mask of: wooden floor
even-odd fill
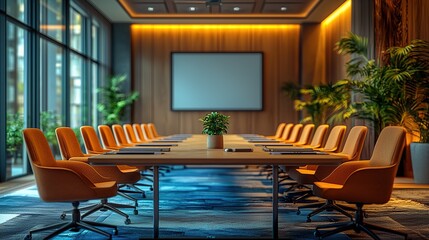
[[[210,168],[190,166],[184,169],[178,167],[160,178],[160,237],[170,239],[205,239],[209,238],[270,239],[272,235],[271,228],[271,181],[258,173],[258,169],[239,166],[232,168]],[[429,190],[423,186],[417,186],[406,179],[397,178],[397,187],[394,191],[390,203],[383,205],[372,205],[367,207],[368,221],[407,232],[410,239],[429,239]],[[4,195],[0,199],[0,228],[4,239],[23,239],[30,228],[61,221],[59,216],[63,210],[70,209],[70,203],[45,203],[38,198],[37,189],[33,186]],[[101,221],[119,226],[119,234],[113,239],[150,239],[152,235],[152,193],[148,190],[146,199],[139,199],[138,215],[133,215],[132,210],[123,209],[130,217],[132,223],[126,226],[124,218],[114,213],[101,211],[89,216],[88,220]],[[279,212],[279,236],[283,239],[314,239],[313,234],[315,226],[335,221],[347,221],[348,219],[334,212],[327,212],[314,217],[312,222],[306,223],[306,215],[311,210],[303,210],[300,216],[296,214],[297,204],[281,202]],[[74,232],[68,231],[54,239],[105,239],[100,235],[88,231]],[[364,234],[352,232],[338,234],[330,239],[371,239]],[[127,199],[116,197],[109,201],[132,204]],[[394,235],[381,233],[382,239],[402,239]],[[32,239],[40,239],[50,231],[35,234]],[[96,201],[89,201],[81,206],[96,203]],[[307,202],[319,201],[316,197]]]

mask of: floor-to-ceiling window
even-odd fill
[[[100,76],[107,76],[110,69],[108,54],[100,54],[100,45],[108,46],[110,36],[110,23],[84,0],[0,0],[0,75],[1,82],[0,99],[0,144],[0,181],[4,181],[9,179],[28,174],[30,170],[23,146],[22,129],[26,127],[37,127],[42,129],[49,142],[56,157],[60,157],[55,136],[55,128],[59,126],[69,126],[76,129],[85,124],[97,125],[98,114],[95,108],[97,101],[96,90],[101,81]]]

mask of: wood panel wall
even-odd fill
[[[299,83],[299,55],[300,27],[296,25],[133,25],[131,29],[132,40],[133,88],[141,93],[141,97],[134,106],[133,122],[154,122],[161,134],[186,133],[200,133],[202,129],[201,124],[198,119],[208,112],[197,111],[189,112],[174,112],[170,110],[170,53],[176,51],[216,52],[229,51],[264,52],[264,110],[251,112],[229,111],[221,112],[230,116],[230,124],[229,133],[250,133],[273,134],[278,123],[283,122],[298,122],[298,116],[294,109],[291,101],[283,95],[280,89],[283,82],[288,81]]]

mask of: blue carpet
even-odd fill
[[[171,239],[228,239],[232,238],[245,239],[270,239],[272,235],[271,230],[271,182],[258,174],[258,170],[242,168],[213,168],[209,169],[197,167],[195,168],[175,169],[161,177],[160,204],[160,238]],[[15,214],[18,215],[0,224],[0,239],[23,239],[30,228],[61,222],[59,217],[63,210],[71,209],[71,203],[45,203],[38,198],[37,190],[35,186],[0,197],[0,223],[2,214]],[[381,206],[377,205],[369,206],[367,211],[369,215],[368,221],[409,233],[409,239],[428,239],[429,214],[429,207],[423,203],[407,199],[407,192],[395,191],[392,199],[388,204]],[[119,234],[113,239],[150,239],[152,235],[152,193],[147,189],[147,199],[139,199],[138,215],[133,215],[132,210],[122,209],[129,215],[132,223],[126,226],[123,217],[109,211],[104,212],[100,211],[86,218],[88,220],[102,222],[118,226]],[[310,210],[303,211],[301,215],[296,215],[297,204],[287,203],[280,203],[279,216],[279,236],[283,239],[314,239],[313,234],[315,226],[334,221],[344,221],[348,219],[333,212],[325,213],[315,216],[310,224],[306,222],[306,215]],[[89,231],[72,232],[68,231],[53,239],[107,239],[103,236]],[[365,235],[352,232],[346,232],[327,239],[370,239]],[[128,204],[132,204],[127,200],[118,196],[108,201]],[[41,239],[53,230],[33,234],[33,239]],[[397,239],[395,235],[381,234],[382,239]],[[98,202],[98,201],[83,202],[80,207]],[[308,201],[317,201],[315,197]],[[69,214],[65,220],[71,219]]]

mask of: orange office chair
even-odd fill
[[[315,124],[307,124],[303,127],[302,132],[300,137],[296,143],[294,143],[294,146],[301,146],[306,145],[308,144],[313,132]]]
[[[126,145],[118,145],[118,144],[112,131],[109,126],[105,125],[99,125],[98,128],[101,139],[102,142],[105,148],[114,150],[118,150],[125,147],[128,147],[133,146],[126,143],[124,144]],[[138,167],[141,172],[141,176],[150,181],[154,181],[149,177],[152,177],[152,175],[143,173],[146,170],[150,170],[152,169],[143,166],[142,167]],[[119,134],[123,135],[125,134],[121,134],[121,129],[118,129]],[[150,190],[153,190],[152,186],[150,186]],[[124,139],[123,136],[122,139]],[[147,184],[142,184],[145,185]]]
[[[68,127],[60,127],[55,130],[61,154],[64,160],[74,161],[76,159],[87,162],[88,154],[84,154],[81,149],[77,138],[73,130]],[[123,169],[117,166],[94,166],[94,169],[100,174],[105,177],[116,181],[121,186],[129,184],[133,184],[140,180],[139,170],[136,167]],[[108,209],[117,213],[125,217],[125,223],[128,224],[131,222],[128,215],[116,208],[130,208],[134,209],[134,214],[137,216],[138,212],[136,208],[138,204],[136,199],[128,195],[124,194],[124,192],[131,192],[126,190],[120,189],[117,194],[135,202],[134,206],[112,203],[108,202],[107,199],[103,199],[100,203],[83,214],[82,217],[83,218],[98,210]]]
[[[288,139],[291,133],[291,131],[294,125],[293,123],[288,123],[290,124],[286,124],[286,125],[281,136],[278,140],[279,140],[283,141]]]
[[[311,144],[305,145],[296,145],[300,147],[313,148],[318,148],[322,145],[327,131],[329,127],[329,125],[324,124],[318,126],[314,134],[310,143]],[[286,176],[282,176],[280,180],[278,182],[280,186],[293,185],[285,191],[292,191],[296,183],[296,181],[290,182],[284,182],[287,180],[291,180],[291,179],[287,174],[287,172],[292,170],[298,168],[298,166],[290,166],[280,165],[280,170],[281,168],[282,172],[286,173]]]
[[[31,239],[34,233],[59,227],[60,228],[48,235],[45,239],[51,238],[69,229],[75,230],[82,228],[99,233],[112,239],[110,234],[92,226],[112,227],[116,236],[117,232],[117,227],[112,225],[82,220],[79,205],[81,201],[86,201],[96,199],[104,199],[112,197],[117,194],[117,186],[116,182],[105,178],[99,174],[89,165],[81,162],[69,161],[56,161],[54,158],[47,140],[43,133],[40,129],[28,128],[23,131],[24,140],[31,165],[35,178],[40,198],[46,202],[71,202],[73,207],[71,222],[64,222],[48,226],[38,229],[31,230],[25,239]]]
[[[151,141],[155,139],[155,137],[152,133],[152,132],[149,127],[148,124],[141,124],[141,126],[143,133],[144,136],[146,141]]]
[[[340,148],[344,135],[346,131],[346,126],[344,125],[340,125],[333,127],[331,131],[328,136],[327,140],[324,147],[322,148],[314,148],[315,150],[327,152],[331,153],[333,152],[337,152]],[[285,185],[292,185],[284,192],[290,192],[294,190],[298,187],[302,187],[302,184],[297,184],[294,180],[293,182],[283,183],[282,182],[283,187]],[[284,168],[287,175],[288,176],[294,172],[297,167],[293,166],[292,167],[290,166],[286,167],[280,166]],[[289,202],[293,199],[287,196],[287,193],[285,196],[285,200]]]
[[[286,125],[286,123],[280,123],[277,127],[275,134],[276,135],[270,136],[266,136],[266,138],[277,139],[281,138],[281,137]]]
[[[303,124],[297,124],[295,125],[294,125],[290,135],[288,139],[284,140],[285,143],[296,143],[300,135],[301,131],[303,127]]]
[[[316,148],[320,148],[322,145],[325,138],[327,132],[329,128],[329,125],[325,124],[318,126],[312,138],[311,142],[307,145],[299,145],[302,147],[309,147],[314,149]]]
[[[131,147],[136,145],[132,143],[126,138],[125,132],[122,126],[118,124],[114,124],[113,126],[112,124],[112,129],[114,137],[119,146],[124,147]]]
[[[134,123],[132,126],[136,136],[136,138],[138,142],[142,142],[143,143],[148,141],[146,140],[144,135],[140,124]]]
[[[123,127],[125,134],[126,137],[131,144],[137,144],[145,142],[140,140],[139,140],[131,124],[124,124]]]
[[[338,152],[341,146],[342,141],[344,137],[346,130],[346,126],[344,125],[338,125],[334,127],[333,127],[331,131],[328,136],[327,140],[323,148],[317,148],[314,150],[319,150],[325,152]]]
[[[333,155],[337,155],[345,157],[349,161],[356,161],[360,159],[368,129],[366,126],[354,126],[351,130],[345,142],[343,150],[339,153],[333,153]],[[313,184],[315,182],[320,181],[329,175],[337,166],[327,166],[307,165],[309,166],[302,167],[290,172],[290,177],[298,182],[298,184],[305,185]],[[326,203],[318,203],[300,206],[298,209],[297,213],[300,214],[300,210],[304,208],[318,208],[307,215],[307,222],[311,222],[311,217],[323,211],[328,210],[328,211],[335,210],[351,218],[352,216],[343,210],[355,210],[344,206],[339,206],[333,201],[327,199]],[[295,200],[298,201],[312,195],[310,189],[309,191]]]
[[[355,219],[349,222],[330,224],[316,227],[315,236],[320,239],[334,234],[348,230],[362,231],[366,233],[374,239],[380,239],[372,230],[384,231],[395,234],[401,235],[407,238],[407,234],[394,230],[364,222],[364,215],[363,206],[366,204],[382,204],[387,203],[390,199],[393,188],[393,185],[405,143],[406,133],[402,127],[389,126],[382,130],[374,148],[371,160],[350,161],[340,165],[327,177],[321,181],[314,183],[313,191],[316,196],[334,201],[345,201],[356,205]],[[333,229],[324,233],[319,230],[323,229]]]
[[[152,123],[148,123],[147,125],[149,130],[151,133],[154,139],[163,138],[161,137],[164,137],[159,135],[155,126],[156,125]]]

